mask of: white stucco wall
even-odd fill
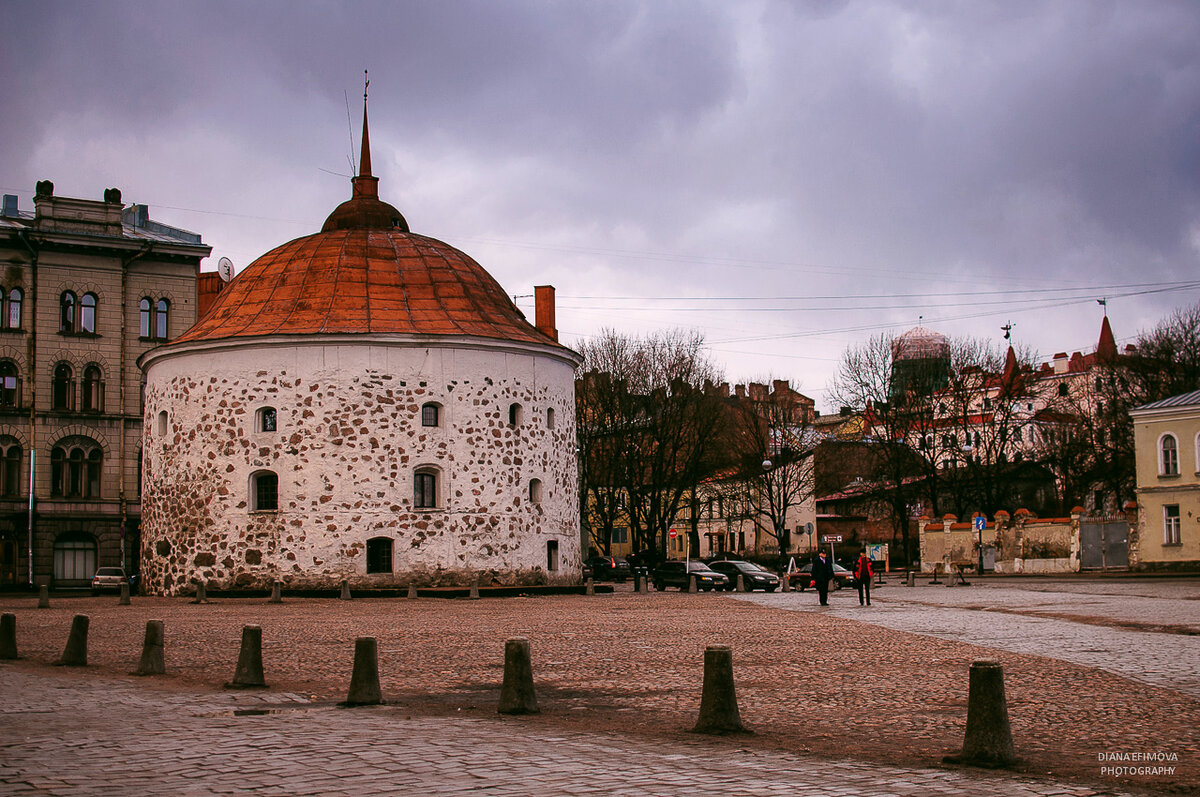
[[[577,582],[580,570],[573,362],[571,353],[556,347],[456,338],[314,336],[164,347],[147,356],[142,491],[142,569],[146,590],[177,595],[199,578],[224,587],[268,586],[277,577],[290,587],[336,585],[343,577],[358,585],[463,584],[476,578],[519,584]],[[278,475],[278,510],[252,511],[250,496],[252,475],[266,469]],[[438,507],[432,510],[414,508],[414,473],[424,465],[438,471]],[[367,540],[378,536],[393,540],[392,573],[367,574]],[[268,405],[277,411],[276,432],[256,432],[256,414]],[[421,426],[421,406],[427,402],[441,404],[437,428]],[[541,480],[541,502],[530,502],[530,480]],[[509,406],[521,404],[521,424],[509,425]],[[557,569],[549,570],[548,547],[557,543]],[[546,410],[554,410],[554,427],[549,429]]]

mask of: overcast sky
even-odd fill
[[[917,326],[1002,342],[1000,327],[1011,320],[1015,342],[1047,357],[1096,345],[1104,298],[1119,342],[1200,296],[1200,3],[1159,1],[953,2],[457,2],[301,3],[33,2],[0,0],[0,186],[30,210],[35,181],[50,178],[58,195],[100,199],[106,187],[120,187],[125,201],[149,204],[153,218],[197,232],[214,248],[206,270],[227,255],[239,270],[276,245],[313,232],[349,193],[350,155],[360,136],[363,69],[369,69],[372,162],[383,199],[401,209],[413,231],[439,238],[470,254],[496,277],[531,319],[533,285],[556,285],[561,338],[568,346],[606,326],[634,334],[667,327],[699,328],[730,381],[784,377],[828,410],[823,394],[843,349],[880,331]]]

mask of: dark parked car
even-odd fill
[[[813,581],[811,576],[812,564],[810,563],[790,573],[789,578],[789,584],[792,588],[802,591],[813,586]],[[844,586],[854,588],[856,584],[853,572],[834,562],[833,589],[839,590]]]
[[[738,575],[742,576],[745,589],[749,591],[760,589],[773,593],[779,586],[780,580],[777,575],[756,564],[740,560],[719,560],[707,564],[711,569],[725,575],[729,581],[726,589],[731,590],[735,589]]]
[[[661,591],[671,585],[687,591],[691,577],[696,579],[698,589],[705,591],[716,589],[725,589],[728,583],[726,576],[711,569],[701,561],[666,561],[653,571],[653,582],[657,590]]]
[[[632,571],[629,563],[624,558],[607,556],[594,556],[584,562],[585,567],[589,568],[593,579],[598,581],[603,580],[625,581],[630,576]]]
[[[129,582],[123,569],[119,567],[101,567],[96,572],[91,582],[91,591],[93,595],[98,595],[104,590],[120,591],[121,584]]]

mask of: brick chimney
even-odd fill
[[[535,286],[535,327],[557,343],[558,339],[555,316],[555,288],[551,286]]]

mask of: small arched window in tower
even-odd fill
[[[81,299],[80,306],[79,323],[80,331],[87,334],[95,334],[96,330],[97,296],[93,293],[84,293]]]
[[[1175,476],[1179,475],[1178,447],[1176,438],[1170,434],[1166,434],[1160,440],[1160,475],[1165,476]]]
[[[421,407],[421,422],[423,427],[440,427],[440,405],[435,402],[428,402]]]
[[[4,309],[3,320],[5,328],[16,330],[21,328],[21,321],[23,298],[23,291],[19,288],[14,288],[8,291],[6,298],[7,305]],[[0,289],[0,293],[4,292]]]
[[[64,291],[60,297],[60,332],[67,333],[72,333],[76,331],[76,305],[77,301],[74,293],[70,291]]]
[[[250,496],[250,511],[278,511],[278,477],[276,473],[269,471],[258,471],[251,475]]]
[[[416,509],[438,509],[438,491],[437,487],[438,475],[434,468],[424,467],[416,470],[414,474],[414,497],[413,504]]]
[[[547,408],[546,413],[546,425],[547,429],[553,430],[555,427],[555,410],[552,408]]]
[[[0,493],[5,497],[12,498],[20,495],[21,473],[23,450],[21,444],[13,437],[2,437],[0,441]]]
[[[167,435],[168,421],[168,416],[166,410],[158,412],[157,421],[156,427],[157,433],[160,437]]]
[[[509,407],[508,414],[509,415],[508,422],[510,427],[516,427],[522,424],[522,406],[518,403],[513,402]]]
[[[1068,386],[1065,382],[1059,384],[1057,388],[1057,393],[1059,397],[1064,397],[1068,396]]]
[[[375,537],[367,540],[366,549],[366,570],[368,574],[375,573],[393,573],[393,539],[386,537]]]
[[[51,397],[52,403],[52,409],[62,411],[72,410],[74,406],[75,389],[73,369],[67,362],[59,362],[55,367],[52,383]]]
[[[86,412],[104,412],[104,384],[99,366],[90,363],[85,369],[82,390],[82,409]]]
[[[0,407],[16,407],[20,405],[20,380],[16,364],[10,360],[0,361]]]
[[[547,559],[547,569],[550,573],[559,570],[559,548],[557,540],[549,540],[546,545]]]
[[[543,489],[541,480],[535,478],[530,480],[529,485],[528,495],[530,503],[535,504],[540,504],[542,501]]]
[[[262,433],[269,433],[277,431],[277,412],[275,408],[271,407],[263,407],[258,410],[255,427],[255,431]]]

